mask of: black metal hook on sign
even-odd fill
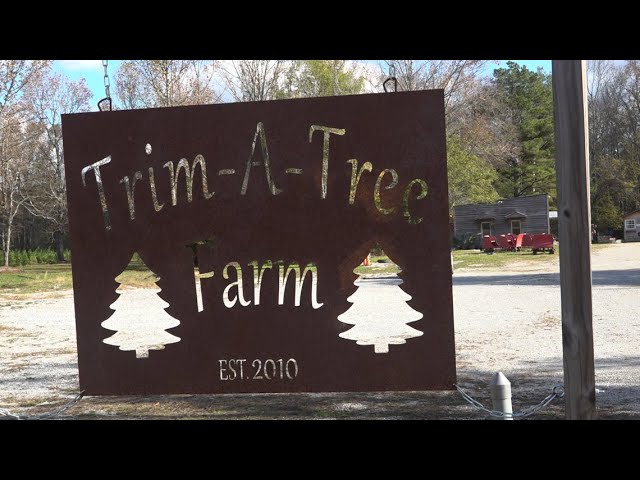
[[[98,105],[99,111],[112,111],[112,101],[111,97],[105,97],[98,102]]]
[[[392,76],[388,78],[383,82],[383,88],[385,92],[386,93],[390,93],[387,89],[387,83],[389,82],[393,82],[393,92],[397,92],[397,80],[395,76]]]

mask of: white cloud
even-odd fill
[[[102,70],[102,60],[57,60],[61,68],[68,71],[73,71]]]

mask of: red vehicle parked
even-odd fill
[[[491,235],[484,235],[483,238],[482,247],[482,251],[486,253],[493,253],[496,249],[500,249],[500,247],[497,242],[495,236]]]
[[[546,251],[551,254],[555,253],[554,244],[554,239],[552,235],[547,233],[537,234],[530,234],[524,233],[516,236],[512,234],[507,234],[496,237],[492,235],[484,235],[482,245],[482,251],[486,253],[492,253],[497,250],[515,251],[519,251],[523,248],[531,248],[534,255],[536,253]]]
[[[548,233],[544,233],[542,234],[536,234],[532,235],[532,243],[531,247],[534,255],[539,252],[548,251],[549,254],[554,254],[554,239],[552,235]]]
[[[515,250],[515,237],[511,234],[507,234],[505,235],[500,235],[498,242],[500,248],[504,250],[511,251]]]
[[[530,234],[524,233],[518,235],[518,239],[519,245],[518,243],[517,247],[524,248],[531,248],[531,247],[533,243],[533,236]]]

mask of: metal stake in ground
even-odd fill
[[[493,377],[489,385],[490,392],[494,410],[501,412],[505,414],[501,419],[506,420],[513,420],[513,413],[511,395],[511,383],[502,372],[498,372]]]
[[[592,322],[592,285],[590,257],[591,253],[588,120],[586,92],[586,61],[571,61],[553,60],[552,66],[558,206],[559,237],[561,242],[560,271],[563,345],[564,381],[566,392],[566,419],[596,419],[594,361]]]

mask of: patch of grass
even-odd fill
[[[150,288],[156,286],[156,282],[159,278],[152,272],[139,260],[132,260],[125,270],[116,278],[116,281],[122,284],[126,287],[133,288]]]
[[[18,298],[36,293],[54,293],[72,289],[71,263],[60,263],[58,264],[28,265],[0,272],[0,299],[13,298]],[[157,278],[141,261],[134,259],[117,279],[129,286],[135,288],[153,287]]]
[[[47,396],[45,400],[42,399],[46,397],[39,397],[34,399],[24,400],[20,402],[19,407],[24,407],[22,408],[38,406],[43,403],[48,402],[48,398]]]
[[[610,243],[608,244],[592,244],[592,250],[602,250],[608,248],[616,244],[612,244]]]
[[[362,276],[377,275],[377,276],[384,275],[392,275],[397,274],[401,271],[400,267],[393,262],[387,255],[376,256],[371,255],[371,266],[366,266],[360,265],[354,269],[354,273]]]
[[[326,410],[318,410],[313,412],[313,416],[322,419],[332,419],[336,418],[336,416],[335,412],[330,411]]]
[[[520,252],[497,252],[493,254],[487,254],[477,250],[457,250],[453,251],[454,270],[461,269],[494,269],[510,265],[517,265],[544,264],[556,260],[560,248],[556,244],[554,256],[543,251],[534,256],[530,250],[524,250]],[[398,274],[401,270],[399,266],[394,263],[386,256],[371,257],[371,266],[367,267],[361,265],[354,269],[355,273],[362,276],[383,275],[391,275]],[[377,261],[382,259],[383,263]]]
[[[392,275],[397,274],[402,270],[395,264],[386,264],[382,267],[370,267],[360,266],[353,270],[357,275]]]
[[[558,259],[559,249],[556,244],[554,255],[542,251],[535,256],[531,250],[523,250],[519,252],[503,252],[501,251],[490,254],[485,253],[479,250],[455,250],[453,253],[454,271],[458,269],[495,269],[509,265],[526,264],[543,264],[552,262]]]
[[[0,270],[0,300],[19,299],[35,293],[46,293],[55,294],[72,288],[71,264],[67,262],[56,264],[49,264],[27,265],[20,267]],[[542,264],[554,261],[559,253],[560,247],[556,245],[555,256],[544,252],[534,256],[529,249],[518,252],[497,252],[493,254],[485,254],[478,250],[457,250],[453,252],[454,262],[454,269],[490,269],[503,267],[508,265],[527,264]],[[116,279],[126,287],[135,288],[147,288],[154,287],[157,278],[138,258],[134,258],[127,267]],[[361,265],[355,268],[354,273],[364,276],[396,275],[402,270],[386,256],[371,256],[371,266],[366,267]],[[595,244],[591,247],[596,251],[612,247],[612,244]]]
[[[29,294],[33,293],[66,290],[72,288],[71,266],[67,263],[47,265],[28,265],[0,273],[0,293],[19,293]]]
[[[518,252],[505,252],[499,251],[492,254],[486,254],[479,250],[455,250],[453,253],[454,271],[458,269],[494,269],[507,266],[527,266],[547,264],[557,260],[560,253],[560,245],[556,243],[554,255],[547,252],[540,252],[535,256],[530,249],[525,249]],[[612,247],[613,244],[592,244],[592,249],[597,251]]]

